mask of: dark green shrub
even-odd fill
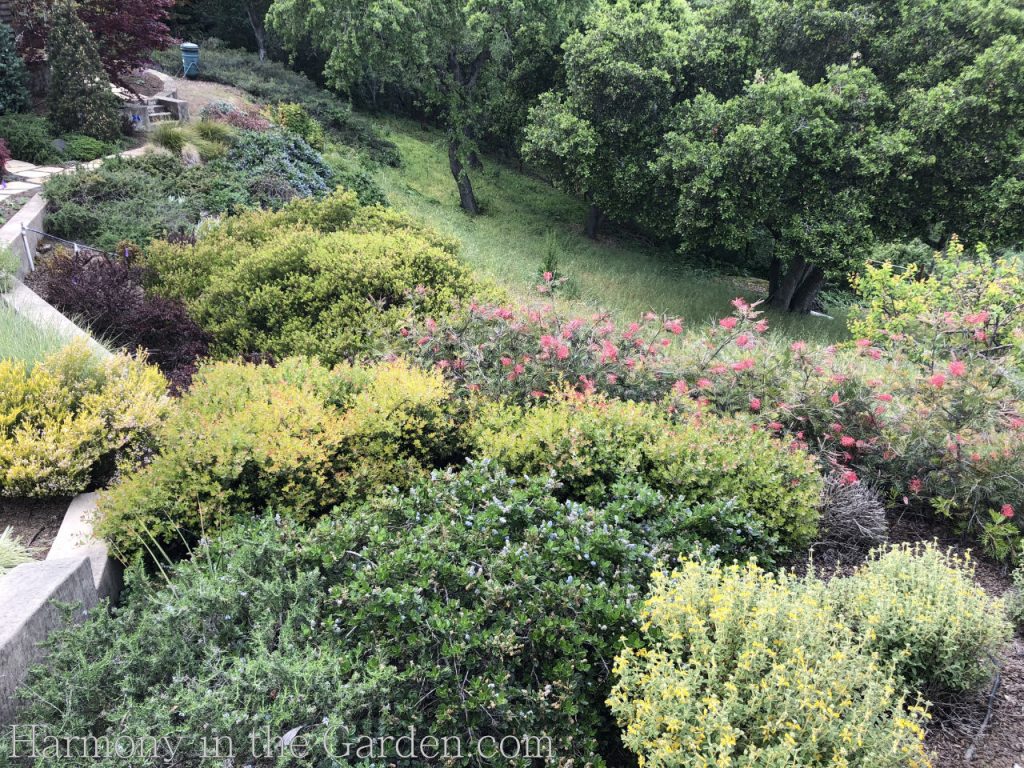
[[[732,500],[745,516],[750,548],[768,557],[807,546],[817,532],[821,480],[814,459],[803,451],[791,449],[764,431],[753,431],[748,421],[710,416],[670,418],[661,406],[590,398],[580,401],[558,401],[528,409],[496,408],[482,417],[476,436],[479,454],[491,457],[515,474],[551,475],[560,483],[562,496],[598,504],[610,498],[611,490],[619,479],[633,476],[667,494],[689,503]]]
[[[194,192],[187,197],[182,193],[186,171],[177,158],[153,155],[137,158],[108,160],[98,167],[52,177],[45,185],[45,194],[51,205],[45,224],[47,231],[57,236],[78,241],[110,252],[120,241],[146,243],[153,237],[179,231],[190,231],[198,219],[196,208],[203,205],[203,196]]]
[[[181,398],[157,436],[161,450],[146,467],[115,485],[101,498],[96,529],[124,560],[147,551],[153,557],[222,530],[233,521],[266,509],[302,521],[316,517],[343,500],[379,491],[388,485],[406,486],[434,466],[444,466],[459,452],[457,423],[449,389],[439,374],[419,371],[399,362],[365,370],[344,368],[332,371],[306,359],[291,358],[277,366],[224,363],[201,366],[188,393]]]
[[[473,738],[534,735],[551,739],[551,750],[564,764],[621,765],[614,725],[603,702],[610,689],[610,662],[633,623],[653,562],[692,550],[699,539],[684,523],[691,514],[681,505],[637,484],[622,483],[612,504],[596,508],[555,500],[548,480],[514,481],[487,464],[470,464],[459,474],[439,473],[411,489],[344,506],[309,533],[295,529],[288,504],[278,505],[282,523],[250,524],[218,538],[177,569],[171,587],[154,591],[137,582],[125,607],[112,618],[101,611],[83,627],[62,634],[44,668],[37,670],[25,694],[30,722],[49,723],[66,734],[172,732],[184,738],[180,754],[193,754],[202,735],[224,735],[248,749],[248,733],[269,728],[274,739],[300,725],[314,743],[345,732],[377,736],[418,732],[463,738],[466,753]],[[277,766],[327,765],[322,750],[305,759],[284,758]],[[476,765],[473,753],[451,762],[452,766]],[[404,767],[424,764],[415,759],[396,762]],[[712,507],[694,514],[712,518]]]
[[[58,160],[58,153],[54,146],[49,124],[45,118],[29,114],[12,114],[0,116],[0,137],[5,139],[14,159],[35,164],[48,164]]]
[[[0,115],[22,111],[28,108],[30,104],[28,88],[28,74],[24,63],[17,53],[14,34],[10,26],[0,22]]]
[[[101,141],[92,137],[79,134],[71,134],[61,137],[64,144],[60,154],[65,159],[80,162],[86,162],[117,153],[120,148],[117,143]]]
[[[114,140],[120,133],[119,101],[110,88],[108,77],[101,63],[95,38],[76,12],[76,5],[69,0],[62,0],[54,6],[51,18],[47,48],[54,86],[49,93],[50,120],[59,132],[78,132],[103,140]]]
[[[359,208],[352,192],[337,192],[323,202],[298,201],[279,212],[249,212],[206,231],[195,244],[152,243],[145,258],[153,273],[153,290],[185,302],[191,315],[213,336],[213,354],[226,357],[255,352],[281,357],[298,354],[314,355],[331,364],[377,348],[386,328],[397,327],[413,306],[422,316],[445,313],[453,302],[470,296],[478,284],[456,256],[454,244],[401,215],[377,208]]]
[[[333,171],[335,182],[338,186],[355,191],[362,205],[387,205],[387,199],[383,191],[372,174],[364,168],[358,159],[348,152],[341,150],[334,150],[325,154],[325,160]]]

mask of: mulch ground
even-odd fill
[[[45,559],[63,520],[71,500],[70,498],[26,499],[18,498],[0,498],[0,531],[11,526],[15,538],[28,547],[36,559]]]
[[[933,702],[926,744],[934,757],[934,768],[1024,768],[1024,638],[1016,637],[999,662],[998,685],[952,701]],[[957,534],[945,521],[907,513],[889,515],[891,543],[935,541],[961,555],[970,550],[975,569],[975,581],[992,596],[1001,596],[1011,588],[1011,578],[1005,566],[978,553],[976,544]],[[814,568],[824,578],[849,574],[863,561],[863,554],[818,549],[814,553]],[[799,572],[806,571],[806,562],[797,559],[790,567]]]

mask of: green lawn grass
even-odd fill
[[[631,319],[648,310],[681,317],[693,325],[730,313],[730,300],[741,295],[750,300],[764,299],[762,283],[746,278],[732,278],[685,264],[673,251],[624,234],[604,234],[596,243],[582,235],[583,204],[542,182],[491,159],[473,176],[475,189],[486,214],[473,218],[461,212],[441,134],[398,119],[373,119],[374,128],[401,147],[403,167],[382,169],[379,180],[393,206],[411,213],[463,242],[463,257],[477,272],[490,277],[519,298],[536,297],[535,288],[546,253],[555,250],[560,272],[569,279],[567,295],[575,300],[577,310],[605,308],[621,319]],[[828,341],[846,338],[845,318],[839,313],[834,320],[780,314],[770,318],[772,326],[791,336]]]
[[[0,300],[0,360],[10,359],[23,360],[33,365],[66,345],[67,341],[57,331],[40,328],[24,317],[16,313],[5,303]]]

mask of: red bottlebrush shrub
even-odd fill
[[[673,337],[683,332],[680,320],[665,319],[651,313],[624,327],[616,324],[607,314],[596,314],[586,319],[561,316],[553,304],[532,308],[471,304],[444,322],[409,320],[400,331],[403,353],[428,367],[437,366],[462,389],[521,402],[533,401],[569,387],[583,393],[598,392],[607,396],[644,401],[660,399],[671,389],[676,379],[672,372],[675,363],[667,353]]]
[[[91,251],[72,252],[61,248],[39,263],[38,268],[29,278],[29,284],[46,300],[65,313],[81,319],[98,335],[111,343],[133,350],[140,347],[147,350],[150,362],[157,364],[177,391],[187,388],[199,358],[206,356],[208,349],[208,336],[188,315],[183,305],[177,301],[147,294],[143,287],[143,269],[134,262],[135,255],[131,247],[122,247],[118,257]]]

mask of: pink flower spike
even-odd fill
[[[928,381],[930,385],[938,389],[943,387],[947,380],[945,375],[941,373],[936,373],[929,378]]]
[[[1001,512],[1002,516],[1009,519],[1014,517],[1015,513],[1014,507],[1008,503],[1004,503],[1001,508]]]
[[[762,403],[760,399],[755,397],[751,399],[749,404],[751,411],[757,412],[761,410]]]
[[[956,377],[963,376],[966,372],[967,368],[964,362],[959,360],[954,360],[949,365],[948,369],[950,374]]]
[[[737,324],[737,318],[733,317],[726,317],[719,320],[719,326],[727,330],[731,330],[735,328]]]

